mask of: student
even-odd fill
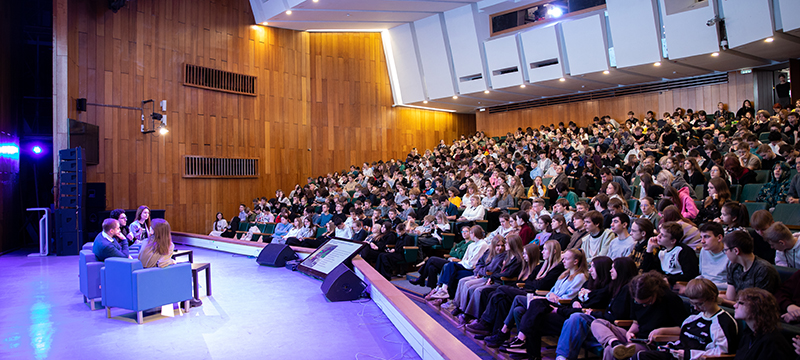
[[[536,233],[530,224],[529,219],[528,213],[523,210],[520,210],[512,215],[513,220],[515,221],[519,230],[519,235],[522,239],[524,244],[528,245],[527,244],[532,242],[534,238]]]
[[[489,248],[490,244],[483,240],[485,234],[483,230],[480,226],[476,225],[470,228],[469,237],[464,241],[470,241],[462,261],[451,261],[445,265],[442,269],[437,282],[438,286],[432,290],[431,298],[436,299],[445,299],[452,298],[456,290],[458,280],[466,276],[473,275],[473,269],[485,251]],[[449,289],[452,284],[453,289]]]
[[[362,220],[354,220],[350,226],[352,230],[353,234],[351,240],[360,242],[365,240],[369,234],[364,228]]]
[[[748,288],[741,291],[734,306],[735,312],[734,317],[738,320],[743,320],[747,326],[741,330],[741,336],[734,360],[767,360],[790,359],[792,354],[791,347],[781,333],[781,328],[778,321],[778,306],[774,297],[769,291],[757,288]]]
[[[411,284],[419,286],[426,286],[430,288],[436,288],[438,275],[444,266],[451,261],[460,261],[464,256],[470,242],[465,240],[455,244],[449,253],[450,257],[447,258],[432,256],[416,266],[420,268],[419,274],[421,275],[415,280],[409,281]],[[462,236],[467,240],[470,236],[470,228],[464,227],[462,230]],[[434,293],[432,290],[426,297],[427,301]],[[440,213],[437,217],[443,216],[444,213]]]
[[[791,177],[789,165],[784,162],[779,163],[775,164],[770,173],[770,181],[762,186],[761,190],[756,198],[756,202],[767,202],[767,208],[773,209],[779,201],[786,201],[789,191]]]
[[[738,337],[738,331],[736,321],[729,313],[721,309],[717,303],[719,291],[712,281],[706,279],[692,279],[687,285],[685,293],[692,305],[699,313],[691,315],[685,319],[680,327],[668,327],[656,329],[651,332],[650,338],[659,335],[667,335],[680,336],[677,341],[667,343],[664,347],[669,350],[651,350],[639,352],[636,356],[637,360],[672,360],[676,358],[681,359],[698,359],[704,356],[715,356],[732,353],[737,349]]]
[[[703,278],[711,280],[720,290],[725,290],[727,287],[726,279],[727,275],[727,268],[730,263],[724,250],[725,244],[722,242],[724,234],[723,228],[720,224],[712,222],[707,222],[700,225],[701,242],[702,247],[699,255],[699,262],[700,274]]]
[[[753,255],[753,240],[747,232],[737,230],[724,236],[723,241],[725,247],[724,251],[726,254],[730,263],[727,269],[727,288],[723,304],[730,306],[736,301],[738,295],[737,291],[748,288],[760,288],[772,293],[779,289],[780,279],[776,269],[768,262]]]
[[[551,223],[552,233],[549,240],[553,240],[558,241],[561,246],[566,249],[570,242],[571,238],[571,234],[569,229],[567,225],[566,219],[561,214],[557,214],[552,217]]]
[[[498,271],[509,254],[507,252],[506,239],[500,236],[491,237],[491,243],[488,251],[486,251],[479,261],[474,270],[474,276],[470,276],[460,279],[454,298],[446,303],[442,304],[441,309],[452,310],[452,316],[458,316],[463,314],[470,300],[474,295],[474,291],[479,287],[487,283],[488,274],[494,273]]]
[[[557,215],[559,214],[563,216],[566,220],[567,224],[568,224],[572,221],[572,217],[574,212],[569,210],[570,208],[570,204],[568,200],[563,198],[559,198],[553,206],[553,215]]]
[[[575,248],[581,248],[582,246],[583,237],[585,237],[587,233],[585,229],[585,213],[581,211],[578,211],[573,214],[571,227],[572,225],[573,229],[568,245],[563,250],[567,250]]]
[[[629,289],[631,297],[630,312],[630,320],[633,320],[633,325],[627,330],[617,326],[605,319],[598,319],[592,322],[591,327],[593,335],[604,348],[603,359],[626,359],[647,348],[644,344],[629,342],[634,338],[650,338],[653,331],[659,328],[680,326],[689,315],[680,297],[670,290],[661,273],[654,271],[650,271],[634,277],[629,284]]]
[[[648,242],[647,254],[643,255],[646,257],[653,257],[657,256],[657,259],[652,259],[652,267],[643,269],[643,271],[655,270],[659,270],[665,274],[670,285],[674,285],[677,281],[688,281],[699,275],[699,268],[698,259],[694,252],[694,250],[682,242],[683,234],[683,230],[679,223],[673,222],[667,222],[661,225],[658,236],[651,238]],[[656,251],[658,255],[653,255]]]
[[[642,217],[650,221],[655,228],[658,228],[661,222],[661,217],[656,210],[655,200],[651,197],[646,196],[640,200],[640,208],[642,211]]]
[[[273,235],[267,239],[263,239],[267,236],[263,236],[259,238],[259,242],[263,242],[265,241],[270,243],[274,242],[277,244],[281,244],[285,242],[285,237],[289,232],[292,228],[292,224],[287,216],[281,216],[280,223],[276,224],[276,226]]]
[[[587,235],[583,237],[581,248],[586,256],[588,262],[597,256],[606,256],[611,242],[616,236],[610,229],[605,229],[603,223],[604,223],[603,216],[599,211],[591,211],[585,215],[584,227],[587,232]]]
[[[700,233],[698,229],[692,221],[682,216],[677,207],[673,205],[670,205],[663,209],[662,223],[671,222],[676,222],[681,226],[683,233],[683,243],[687,245],[692,249],[694,249],[700,245]],[[661,201],[667,201],[666,199]]]
[[[334,237],[342,239],[348,239],[348,240],[353,238],[353,233],[352,228],[339,218],[337,218],[333,221],[335,226]]]
[[[612,212],[608,209],[609,196],[603,193],[599,193],[591,200],[591,204],[594,210],[598,212],[602,215],[603,219],[603,228],[606,228],[610,227],[611,219]]]
[[[315,226],[322,227],[326,225],[333,217],[333,213],[332,215],[329,211],[329,204],[327,203],[322,203],[321,206],[321,213],[315,218],[313,222]]]
[[[616,235],[616,239],[612,240],[610,244],[607,256],[613,260],[619,257],[626,257],[630,255],[636,242],[631,235],[628,230],[630,219],[628,215],[623,213],[621,214],[616,214],[612,216],[611,230]]]
[[[638,218],[633,221],[630,232],[631,236],[635,242],[630,256],[638,268],[650,268],[654,267],[650,264],[653,260],[652,256],[645,259],[645,254],[647,254],[648,241],[655,235],[655,228],[651,222],[645,218]]]
[[[749,214],[747,208],[738,202],[730,201],[723,205],[721,212],[720,221],[725,227],[725,235],[729,234],[734,231],[746,231],[745,227],[749,226]]]
[[[540,215],[534,223],[535,227],[538,232],[534,238],[533,242],[539,245],[543,245],[547,240],[549,240],[553,232],[551,223],[552,219],[549,215]]]
[[[776,256],[776,250],[771,247],[764,239],[765,231],[775,222],[771,213],[766,210],[757,210],[751,215],[750,224],[753,230],[749,232],[754,242],[754,249],[753,251],[755,255],[773,264]]]
[[[405,227],[405,224],[398,224],[396,227],[396,234],[393,248],[387,247],[384,252],[378,254],[375,269],[388,280],[400,271],[397,265],[405,260],[404,247],[413,245],[413,237],[407,234]]]
[[[800,242],[788,228],[787,226],[780,222],[775,222],[764,232],[764,240],[776,251],[775,260],[775,265],[780,266],[788,267],[796,269],[800,269]]]
[[[721,215],[721,210],[725,203],[730,200],[731,196],[730,191],[725,181],[720,178],[713,178],[706,184],[708,195],[703,203],[703,207],[699,211],[698,215],[696,219],[697,223],[702,223],[708,221],[716,221]]]

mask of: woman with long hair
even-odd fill
[[[774,208],[779,201],[786,201],[789,191],[791,179],[790,166],[784,162],[781,162],[774,165],[769,177],[770,178],[769,182],[763,185],[756,199],[757,202],[767,202],[767,208]]]
[[[747,326],[741,332],[741,336],[735,358],[737,360],[763,360],[786,359],[793,358],[791,348],[781,332],[779,323],[780,315],[779,308],[773,295],[767,291],[759,288],[747,288],[738,292],[738,300],[734,305],[734,319],[743,320]]]
[[[683,173],[684,180],[692,186],[702,185],[705,184],[706,180],[701,168],[695,159],[691,158],[685,159],[683,164],[684,174]]]
[[[548,240],[553,240],[558,241],[562,248],[562,249],[566,249],[571,239],[572,234],[569,228],[566,220],[564,216],[560,214],[556,214],[552,216],[551,223],[552,233]]]
[[[143,205],[137,209],[135,220],[129,225],[129,229],[136,243],[140,243],[149,239],[153,234],[153,229],[151,225],[150,210],[147,206]]]
[[[547,193],[547,188],[544,184],[541,176],[535,176],[533,184],[528,191],[527,198],[532,199],[538,197],[546,197]]]
[[[500,286],[504,284],[503,279],[516,279],[520,274],[524,261],[523,253],[524,245],[520,237],[515,234],[510,234],[506,237],[505,248],[505,256],[498,270],[489,275],[488,281],[484,284],[476,288],[468,303],[464,309],[465,313],[472,318],[477,318],[485,309],[490,295]]]
[[[728,201],[722,206],[720,218],[720,223],[724,225],[725,229],[725,235],[737,230],[747,232],[746,227],[748,227],[750,218],[749,213],[746,206],[734,201]]]
[[[478,262],[474,270],[474,275],[460,279],[455,295],[452,301],[442,305],[442,308],[448,309],[450,303],[453,308],[453,315],[457,316],[463,312],[472,296],[475,289],[487,283],[488,276],[498,270],[502,263],[508,255],[506,251],[507,247],[507,240],[501,236],[497,235],[492,238],[490,247]]]
[[[152,268],[156,267],[163,268],[175,264],[175,262],[172,257],[174,246],[171,235],[171,226],[165,219],[155,219],[152,221],[153,227],[153,234],[149,241],[144,246],[139,254],[138,258],[144,268]],[[202,301],[197,298],[192,298],[190,302],[191,307],[196,307],[202,305]],[[195,296],[199,296],[197,293]]]
[[[534,334],[540,315],[553,311],[554,307],[562,300],[570,300],[575,299],[588,277],[588,265],[583,251],[576,249],[566,250],[562,257],[565,270],[559,277],[556,283],[546,296],[534,296],[530,302],[528,296],[516,296],[511,312],[514,317],[519,331],[515,339],[511,340],[508,346],[500,349],[509,352],[524,353],[528,351],[535,352],[532,348],[536,346],[537,340],[527,343],[528,334]]]
[[[543,214],[539,216],[535,223],[535,227],[538,232],[533,241],[534,243],[542,245],[543,244],[550,239],[553,231],[551,225],[551,219],[550,215]]]
[[[215,220],[212,224],[212,232],[208,236],[219,236],[228,228],[228,223],[221,212],[217,212]]]
[[[714,221],[720,217],[722,207],[731,197],[730,191],[727,185],[723,179],[717,177],[710,180],[707,185],[708,196],[703,200],[703,206],[699,211],[698,215],[695,220],[699,223],[710,221]]]
[[[496,207],[501,210],[505,210],[515,205],[515,200],[513,196],[510,192],[510,189],[507,184],[503,183],[497,187],[497,198]]]
[[[740,160],[734,155],[727,155],[724,160],[724,168],[730,176],[732,185],[744,185],[756,182],[756,173],[748,168],[742,166]]]

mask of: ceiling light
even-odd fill
[[[482,108],[478,110],[482,112],[486,110],[485,108]]]
[[[524,88],[527,86],[525,84],[521,84],[520,87],[520,88]]]
[[[547,11],[547,15],[553,18],[558,18],[562,16],[565,10],[558,6],[555,6],[551,4],[548,5],[550,5],[548,10]]]
[[[423,103],[426,104],[429,102],[426,100],[424,100]]]
[[[292,10],[287,10],[286,13],[287,15],[291,15],[292,14]]]
[[[610,71],[606,70],[602,72],[604,73],[603,74],[607,75],[610,74]]]
[[[715,52],[710,55],[713,57],[718,57],[720,55],[719,52]]]
[[[661,66],[661,62],[656,62],[652,65],[657,66]]]
[[[266,26],[268,25],[268,22],[262,22],[261,25]]]
[[[768,43],[770,43],[774,41],[774,38],[770,37],[768,39],[767,37],[764,41]]]
[[[391,106],[396,107],[404,107],[415,108],[419,109],[435,111],[448,112],[456,112],[456,110],[451,109],[435,108],[419,106],[406,104],[397,104]]]
[[[559,79],[560,82],[564,82],[566,79],[562,77],[562,78]]]
[[[489,94],[491,92],[489,90],[485,90],[484,92],[485,94]]]
[[[458,97],[459,96],[455,95],[451,98],[456,99],[458,99]]]
[[[313,0],[314,4],[315,3],[319,2],[319,0]]]

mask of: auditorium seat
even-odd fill
[[[766,170],[755,170],[756,174],[756,178],[755,182],[761,184],[768,182],[769,178],[769,174],[770,170],[768,169]]]
[[[766,210],[767,208],[767,203],[763,202],[746,202],[742,204],[744,204],[748,211],[748,213],[752,215],[755,211],[762,210]]]
[[[740,195],[739,201],[742,202],[748,202],[746,201],[754,202],[756,199],[764,184],[759,183],[757,184],[747,184],[743,186],[742,191]]]
[[[773,217],[776,222],[782,222],[786,225],[792,229],[796,229],[800,228],[800,204],[794,204],[778,203],[773,212]]]

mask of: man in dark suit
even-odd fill
[[[127,238],[121,235],[120,228],[120,224],[116,219],[108,218],[103,221],[103,231],[96,236],[92,249],[98,261],[103,261],[107,258],[116,257],[130,258]]]
[[[351,240],[360,242],[365,240],[369,234],[368,233],[363,227],[363,223],[361,220],[357,220],[352,223],[353,236]]]

